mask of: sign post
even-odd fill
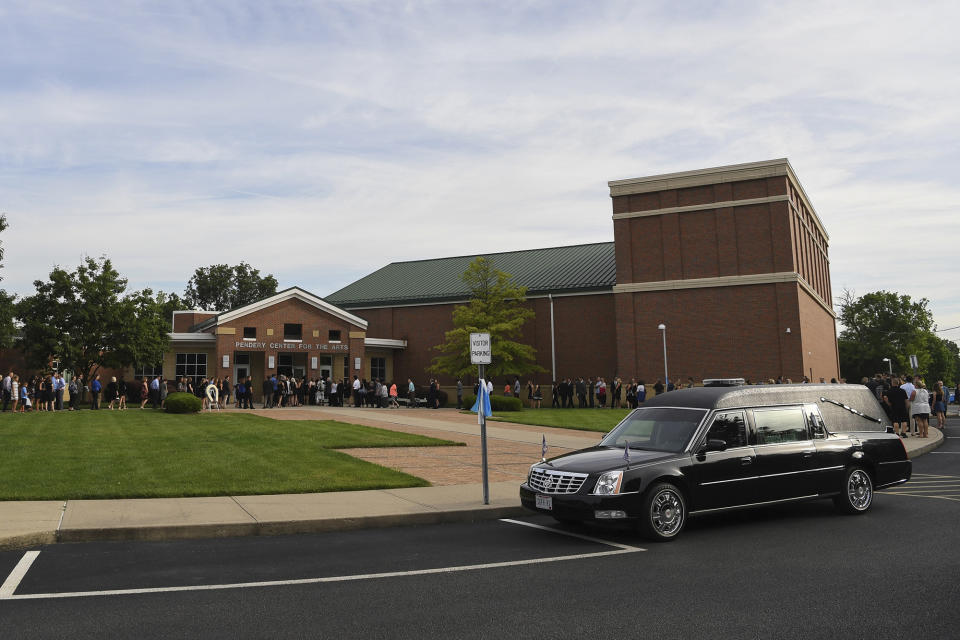
[[[492,362],[491,346],[489,333],[470,333],[470,348],[471,364],[478,364],[478,377],[477,400],[474,408],[478,414],[481,436],[482,472],[483,504],[489,504],[488,468],[487,455],[486,426],[486,418],[490,410],[488,394],[484,377],[484,366]]]

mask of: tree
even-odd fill
[[[271,274],[261,277],[259,270],[244,262],[234,266],[219,264],[197,268],[187,284],[184,299],[189,308],[226,311],[246,305],[277,293],[278,282]]]
[[[23,324],[21,346],[30,365],[43,369],[47,368],[52,358],[60,359],[61,367],[90,377],[100,366],[118,368],[133,365],[159,362],[167,346],[169,326],[162,316],[164,294],[154,295],[150,289],[125,294],[127,282],[114,268],[110,260],[87,258],[71,273],[58,266],[52,270],[48,281],[34,281],[36,293],[21,300],[17,305],[17,317]]]
[[[160,291],[156,297],[156,301],[159,306],[159,314],[169,331],[172,328],[173,311],[186,310],[190,308],[185,299],[174,293],[167,293]]]
[[[956,345],[940,338],[934,332],[935,326],[925,298],[915,302],[908,296],[885,291],[873,292],[858,298],[850,291],[844,291],[839,304],[840,312],[839,318],[844,327],[838,339],[841,374],[853,383],[864,377],[888,369],[882,358],[891,358],[893,372],[911,371],[909,355],[917,355],[920,374],[933,380],[951,378],[955,375],[956,359],[950,355],[956,353]]]
[[[11,346],[15,331],[15,327],[13,322],[14,314],[14,304],[17,296],[9,294],[4,290],[0,288],[0,348],[5,348]],[[4,231],[8,226],[5,214],[0,214],[0,232]],[[0,269],[2,269],[2,263],[4,252],[2,242],[0,242]],[[2,281],[2,276],[0,276],[0,281]]]
[[[511,283],[511,276],[494,268],[489,260],[478,256],[461,276],[471,291],[469,304],[455,306],[452,314],[454,329],[445,333],[445,343],[433,347],[444,354],[435,358],[428,371],[457,377],[468,375],[477,369],[470,362],[469,335],[474,332],[489,332],[491,337],[492,363],[486,367],[487,376],[517,375],[545,370],[535,363],[536,352],[533,347],[512,340],[521,336],[523,325],[535,316],[534,311],[524,306],[526,289]]]

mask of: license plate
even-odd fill
[[[543,495],[536,495],[536,508],[548,510],[552,510],[552,497]]]

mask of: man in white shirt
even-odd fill
[[[354,378],[352,386],[353,392],[354,407],[360,407],[360,393],[361,383],[357,375],[354,375]]]
[[[12,381],[13,371],[11,371],[3,378],[2,385],[2,403],[3,401],[2,411],[6,412],[12,397]]]
[[[913,376],[905,376],[905,382],[899,387],[906,392],[907,402],[906,401],[907,409],[907,415],[912,417],[911,408],[913,394],[916,389],[915,385],[913,383]],[[918,428],[914,422],[914,434],[918,433]],[[909,422],[908,424],[908,432],[909,430]]]

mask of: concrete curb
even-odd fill
[[[272,522],[126,527],[70,529],[22,534],[0,538],[0,550],[15,550],[38,546],[65,543],[112,541],[153,541],[218,538],[248,536],[267,536],[300,534],[460,522],[471,522],[521,516],[526,512],[525,508],[518,506],[473,508],[417,513]]]
[[[933,436],[930,441],[917,448],[912,450],[908,450],[908,456],[911,460],[917,457],[930,452],[938,448],[944,444],[945,438],[942,431],[934,427],[930,427],[929,431]]]
[[[20,534],[9,536],[0,536],[0,551],[5,551],[18,550],[33,547],[50,545],[58,543],[56,531],[40,531]]]

